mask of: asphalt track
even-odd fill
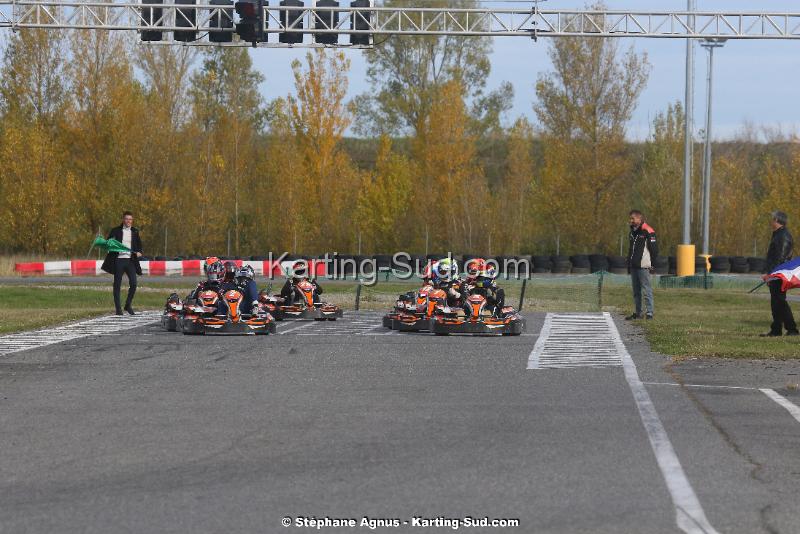
[[[640,413],[642,399],[623,366],[527,369],[545,314],[528,314],[528,334],[511,338],[438,337],[421,334],[385,334],[378,313],[349,313],[337,323],[281,323],[276,336],[194,337],[164,332],[154,324],[100,336],[91,335],[0,356],[0,532],[114,533],[399,532],[454,531],[453,527],[413,527],[412,518],[518,518],[520,527],[459,529],[471,532],[570,533],[679,533],[671,476],[659,463],[653,438]],[[761,389],[772,390],[792,406],[800,405],[800,396],[786,385],[799,382],[800,365],[792,362],[688,361],[678,364],[650,352],[638,333],[617,319],[616,327],[688,484],[713,530],[722,533],[800,533],[800,420]],[[397,528],[284,528],[283,517],[399,519]]]

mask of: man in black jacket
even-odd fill
[[[642,319],[642,296],[646,305],[646,319],[654,319],[654,302],[650,274],[655,264],[655,260],[658,255],[658,248],[654,229],[645,222],[643,213],[637,210],[632,210],[629,214],[629,222],[631,230],[629,237],[629,249],[628,264],[631,274],[635,313],[625,318],[629,320]]]
[[[772,213],[771,226],[773,232],[767,255],[767,273],[772,272],[777,266],[792,259],[793,249],[793,239],[786,226],[789,217],[783,212],[777,211]],[[798,330],[790,307],[787,301],[786,292],[782,290],[782,280],[772,280],[768,282],[771,299],[771,308],[773,320],[770,331],[761,337],[776,337],[782,335],[784,326],[787,331],[787,335],[798,335]]]
[[[132,304],[137,286],[137,276],[142,274],[139,258],[142,254],[142,246],[138,229],[132,226],[133,222],[133,214],[127,210],[123,215],[122,224],[111,230],[108,237],[115,239],[130,249],[130,253],[109,252],[106,257],[101,267],[102,270],[114,276],[113,293],[116,315],[124,315],[120,302],[120,291],[123,274],[127,275],[129,282],[129,287],[126,302],[124,309],[131,315],[135,315]]]

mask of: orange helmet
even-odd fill
[[[488,264],[485,259],[481,258],[474,258],[465,263],[465,271],[467,275],[467,280],[473,280],[487,271],[488,267]]]

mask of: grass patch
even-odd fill
[[[0,334],[27,330],[113,313],[114,309],[113,299],[110,287],[100,289],[88,288],[76,288],[59,286],[49,287],[34,287],[11,285],[0,286]],[[134,305],[138,309],[150,309],[163,307],[165,296],[163,292],[142,292],[137,294]]]
[[[656,289],[654,295],[657,318],[653,321],[635,321],[643,330],[654,351],[677,357],[712,357],[770,359],[800,359],[800,342],[797,337],[760,338],[759,334],[768,331],[771,320],[769,297],[762,294],[749,294],[740,290],[722,290]],[[632,308],[632,298],[629,292],[623,294],[617,290],[609,292],[607,300],[613,310],[629,313]]]

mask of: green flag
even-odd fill
[[[108,252],[131,252],[131,250],[127,247],[117,240],[113,238],[105,239],[101,236],[98,235],[95,239],[92,244],[92,248],[97,247],[105,250]]]

